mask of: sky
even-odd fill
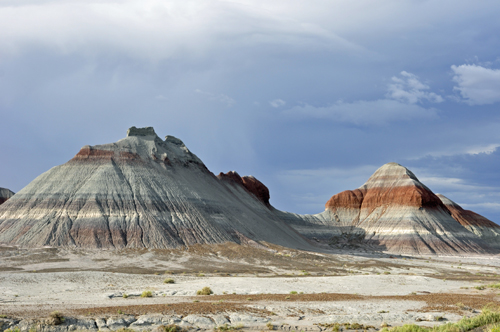
[[[435,193],[439,193],[500,224],[500,2],[496,0],[332,0],[239,0],[235,1],[193,0],[84,0],[0,0],[0,186],[17,192],[43,172],[72,158],[82,146],[110,143],[125,137],[128,127],[153,126],[158,136],[175,135],[216,174],[234,169],[241,175],[254,175],[270,189],[271,202],[276,208],[297,213],[320,213],[331,195],[361,186],[378,167],[394,161],[408,168]]]

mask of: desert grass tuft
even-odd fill
[[[203,287],[202,289],[197,291],[197,295],[209,295],[213,294],[213,292],[210,287]]]
[[[145,298],[146,297],[153,297],[153,295],[152,291],[148,290],[146,290],[142,292],[141,297]]]

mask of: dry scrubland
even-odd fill
[[[451,257],[417,257],[359,253],[344,251],[314,253],[292,250],[268,244],[266,249],[226,244],[195,246],[188,249],[166,250],[93,250],[60,248],[26,249],[2,247],[0,251],[0,330],[25,331],[117,330],[121,329],[169,331],[177,329],[194,330],[250,330],[329,331],[381,329],[386,326],[391,329],[408,324],[458,331],[495,329],[490,323],[500,322],[500,317],[495,308],[500,292],[495,286],[500,283],[500,259],[495,256]],[[489,304],[490,309],[480,313]]]

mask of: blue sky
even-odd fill
[[[394,161],[410,168],[427,186],[464,206],[500,223],[500,1],[425,0],[249,1],[156,1],[61,0],[45,1],[1,0],[0,9],[0,186],[18,191],[43,172],[70,159],[82,146],[109,143],[124,137],[128,126],[153,126],[160,137],[169,134],[181,138],[189,148],[203,160],[212,172],[235,170],[242,175],[253,174],[270,188],[272,205],[280,209],[300,213],[320,213],[331,194],[361,186],[380,165]]]

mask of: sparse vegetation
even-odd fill
[[[297,291],[290,291],[290,294],[294,295],[297,294]]]
[[[492,288],[499,289],[500,289],[500,283],[496,283],[498,284],[491,284],[486,287]]]
[[[174,279],[170,278],[166,278],[164,281],[164,283],[168,284],[172,284],[175,283]]]
[[[269,330],[274,330],[275,329],[274,325],[270,322],[269,321],[266,325]]]
[[[59,325],[64,322],[64,318],[60,312],[59,311],[55,311],[51,313],[49,317],[48,324],[53,325]]]
[[[209,295],[213,294],[213,292],[210,287],[203,287],[202,289],[197,291],[197,295]]]
[[[128,298],[129,296],[125,293],[121,296],[124,298]]]
[[[152,291],[148,290],[146,290],[142,292],[141,297],[145,298],[146,297],[153,297],[153,295]]]
[[[21,332],[20,328],[16,326],[17,327],[12,328],[12,329],[10,328],[5,330],[4,332]]]
[[[173,324],[168,324],[170,325],[163,325],[158,328],[159,331],[168,332],[180,332],[184,330],[184,329],[177,325]]]
[[[478,290],[483,290],[487,287],[483,285],[479,286],[475,286],[474,288]]]
[[[470,331],[479,327],[485,327],[493,325],[489,330],[498,329],[498,330],[494,332],[500,331],[497,324],[500,322],[500,312],[498,307],[486,306],[480,315],[469,318],[464,317],[463,319],[456,323],[450,323],[430,328],[426,328],[413,324],[409,324],[389,329],[385,328],[380,331],[382,332],[453,332],[465,332]]]
[[[239,330],[243,328],[244,326],[241,324],[234,326],[230,326],[226,324],[219,326],[215,328],[214,327],[214,331],[230,331]]]

